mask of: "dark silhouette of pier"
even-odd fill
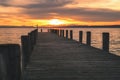
[[[27,36],[22,36],[22,47],[23,61],[21,77],[23,78],[19,79],[20,80],[120,80],[120,57],[117,56],[110,53],[109,53],[108,49],[109,50],[108,46],[109,40],[107,44],[106,42],[107,47],[103,47],[103,50],[98,49],[90,46],[91,43],[89,42],[91,38],[90,37],[90,32],[88,32],[88,41],[86,46],[86,44],[82,44],[82,40],[80,38],[80,42],[78,42],[72,39],[72,31],[70,31],[70,35],[71,35],[70,39],[68,38],[68,34],[66,34],[67,36],[65,37],[63,37],[65,34],[63,36],[63,32],[65,31],[51,30],[49,30],[49,32],[40,32],[37,34],[36,32],[38,31],[33,32],[34,34],[30,34]],[[105,35],[104,35],[103,39],[104,41],[105,39]],[[29,35],[34,35],[30,37],[32,38],[28,38],[31,36]],[[82,32],[81,32],[78,34],[82,34]],[[107,38],[106,38],[107,40],[109,39]],[[11,79],[10,79],[8,80],[13,80]],[[108,34],[107,35],[109,38]],[[34,45],[33,47],[31,46]],[[59,33],[59,37],[58,35]]]
[[[31,56],[30,61],[25,71],[25,80],[119,80],[120,78],[120,57],[118,57],[109,53],[110,52],[103,51],[99,49],[94,48],[83,44],[79,44],[79,42],[69,39],[57,36],[56,34],[52,33],[39,33],[38,36],[37,44],[36,45]]]

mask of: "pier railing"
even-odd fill
[[[57,34],[58,36],[67,38],[67,39],[73,39],[73,30],[59,30],[59,29],[51,29],[49,30],[50,32]],[[110,43],[109,43],[109,33],[104,32],[102,33],[102,49],[103,51],[109,52],[109,45]],[[86,32],[86,45],[88,45],[91,46],[91,32],[89,31]],[[83,43],[83,31],[79,31],[79,42],[81,44]],[[66,34],[65,34],[65,31],[66,31]],[[68,36],[68,35],[70,35]],[[69,37],[69,38],[68,38]]]
[[[34,46],[36,43],[38,33],[38,29],[36,29],[32,31],[26,35],[21,36],[21,41],[22,45],[21,46],[18,44],[1,44],[0,47],[0,80],[22,80],[22,75],[24,72],[24,70],[26,66],[29,61],[30,56],[33,50]]]
[[[38,29],[36,29],[34,30],[29,33],[27,34],[29,35],[22,35],[21,38],[21,42],[22,46],[21,44],[22,52],[22,54],[23,58],[22,56],[23,64],[23,68],[25,68],[27,64],[28,63],[32,52],[36,43],[38,34]]]

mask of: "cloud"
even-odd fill
[[[46,8],[47,9],[35,8],[30,10],[26,10],[25,13],[33,17],[34,18],[44,19],[58,17],[56,16],[60,17],[59,16],[63,17],[70,18],[78,20],[82,21],[80,20],[87,21],[107,21],[105,22],[110,21],[119,21],[120,19],[120,11],[108,9],[103,9],[97,8],[93,9],[95,8],[85,8],[81,7],[77,8],[67,8],[64,7],[60,8],[50,8],[52,9]],[[53,13],[55,14],[52,14]]]
[[[27,5],[22,7],[27,8],[49,8],[62,7],[66,5],[67,4],[72,3],[72,0],[63,0],[65,1],[59,0],[39,0],[38,3]]]
[[[53,7],[51,8],[56,7],[63,7],[65,5],[73,2],[73,0],[27,0],[23,1],[19,0],[0,0],[0,4],[1,6],[12,7],[16,7],[29,8],[50,8]]]
[[[10,0],[0,0],[0,6],[9,6],[9,3],[8,5],[9,1]]]
[[[26,15],[27,15],[32,19],[44,19],[61,18],[72,19],[80,21],[87,21],[98,22],[102,22],[106,21],[104,22],[120,21],[120,11],[118,10],[114,10],[106,8],[102,8],[98,7],[100,8],[89,7],[89,4],[90,2],[90,5],[94,5],[94,3],[97,3],[97,5],[99,1],[100,5],[102,3],[104,3],[108,1],[110,2],[114,0],[101,0],[103,1],[99,0],[23,0],[25,1],[21,0],[0,0],[0,5],[6,7],[21,8],[21,9],[17,11],[21,11],[19,13]],[[68,5],[72,5],[72,7],[68,7]],[[80,6],[82,5],[88,5],[88,6]],[[76,5],[78,6],[75,6]],[[74,6],[76,7],[73,7]]]

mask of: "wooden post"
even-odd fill
[[[73,39],[73,30],[70,30],[70,39]]]
[[[42,28],[41,31],[42,32],[43,32]]]
[[[109,33],[104,33],[102,34],[103,40],[102,49],[105,51],[109,52]]]
[[[79,31],[79,43],[82,43],[83,35],[83,31]]]
[[[64,37],[64,30],[62,30],[62,37]]]
[[[68,30],[66,30],[66,38],[68,38]]]
[[[34,42],[33,32],[29,32],[31,33],[28,33],[28,35],[30,39],[31,50],[33,50]]]
[[[30,47],[30,40],[29,36],[21,36],[22,49],[22,53],[23,61],[23,65],[25,68],[29,60],[31,52]]]
[[[36,42],[35,38],[36,40],[35,35],[35,31],[33,29],[32,33],[33,43],[33,47],[35,44],[35,40]]]
[[[61,37],[63,37],[63,30],[61,30]]]
[[[6,70],[5,59],[3,57],[3,53],[2,55],[0,50],[0,80],[7,80],[7,74]]]
[[[37,34],[35,33],[37,33],[35,29],[33,33],[34,41],[34,46],[36,44],[37,36]]]
[[[4,61],[5,59],[4,63],[5,61],[5,66],[6,70],[3,71],[6,71],[6,77],[7,79],[5,80],[21,80],[21,76],[22,72],[21,67],[21,59],[20,46],[17,44],[2,44],[4,45],[0,45],[0,54],[2,54]]]
[[[35,32],[36,37],[36,41],[37,41],[38,35],[38,29],[36,29]]]
[[[88,31],[86,36],[87,36],[86,40],[86,44],[90,46],[91,44],[91,32]]]

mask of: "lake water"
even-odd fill
[[[105,32],[109,32],[110,34],[110,52],[120,56],[120,28],[62,28],[65,30],[73,30],[73,39],[78,41],[79,31],[83,31],[83,43],[86,43],[86,33],[87,31],[91,31],[92,36],[91,40],[92,38],[92,46],[97,47],[95,48],[100,48],[101,50],[102,46],[102,33]],[[29,31],[30,32],[32,30],[34,30],[34,28],[0,28],[0,44],[11,44],[9,43],[17,44],[21,44],[21,35],[27,35]],[[48,29],[43,29],[43,32],[46,32],[47,30]],[[40,32],[40,29],[39,30]]]

